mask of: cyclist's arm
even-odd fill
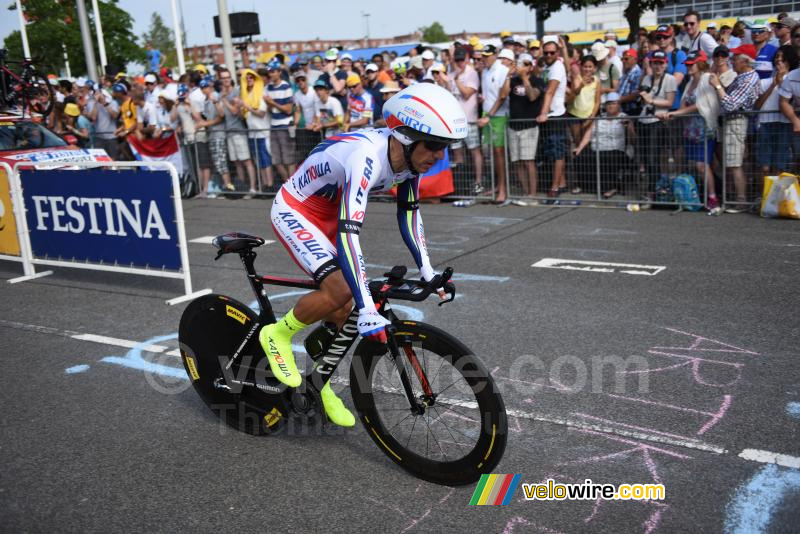
[[[359,150],[351,154],[345,166],[347,175],[343,185],[337,234],[337,257],[345,279],[350,287],[356,306],[360,310],[370,310],[372,300],[367,287],[364,260],[361,250],[359,236],[364,217],[369,191],[381,172],[379,159],[367,151]]]
[[[431,280],[434,274],[432,269],[427,250],[422,219],[419,210],[419,177],[401,182],[398,186],[397,193],[397,219],[401,234],[405,243],[412,255],[423,279],[427,281]]]

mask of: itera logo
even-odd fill
[[[521,476],[520,474],[485,474],[482,475],[469,504],[472,505],[507,505],[510,503],[516,488],[518,486]]]

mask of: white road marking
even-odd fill
[[[212,244],[213,239],[217,236],[202,236],[197,238],[189,240],[190,243],[205,244]],[[264,244],[270,244],[276,241],[267,239]]]
[[[776,464],[785,467],[796,468],[800,468],[800,457],[798,457],[761,450],[755,449],[744,449],[738,456],[741,458],[761,463]]]
[[[660,266],[604,262],[562,259],[554,258],[544,258],[531,265],[533,267],[548,268],[610,273],[620,272],[619,273],[638,275],[654,276],[664,270],[666,266]]]
[[[76,335],[71,335],[72,338],[84,341],[88,341],[107,345],[128,348],[133,348],[141,344],[139,342],[91,334],[78,334]],[[166,351],[168,347],[160,345],[148,345],[141,348],[149,352],[160,353]]]

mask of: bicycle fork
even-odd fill
[[[403,355],[400,351],[395,338],[395,334],[397,329],[392,323],[386,327],[387,337],[387,343],[392,359],[399,374],[403,388],[409,402],[411,413],[418,415],[423,415],[428,407],[432,406],[435,400],[435,396],[431,389],[426,376],[414,352],[413,347],[404,347],[404,353],[422,386],[423,394],[421,399],[415,399],[410,379],[403,361]]]

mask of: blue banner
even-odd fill
[[[31,244],[34,257],[69,261],[98,263],[141,268],[180,270],[181,262],[171,174],[167,171],[82,169],[78,170],[23,170],[20,174]]]

